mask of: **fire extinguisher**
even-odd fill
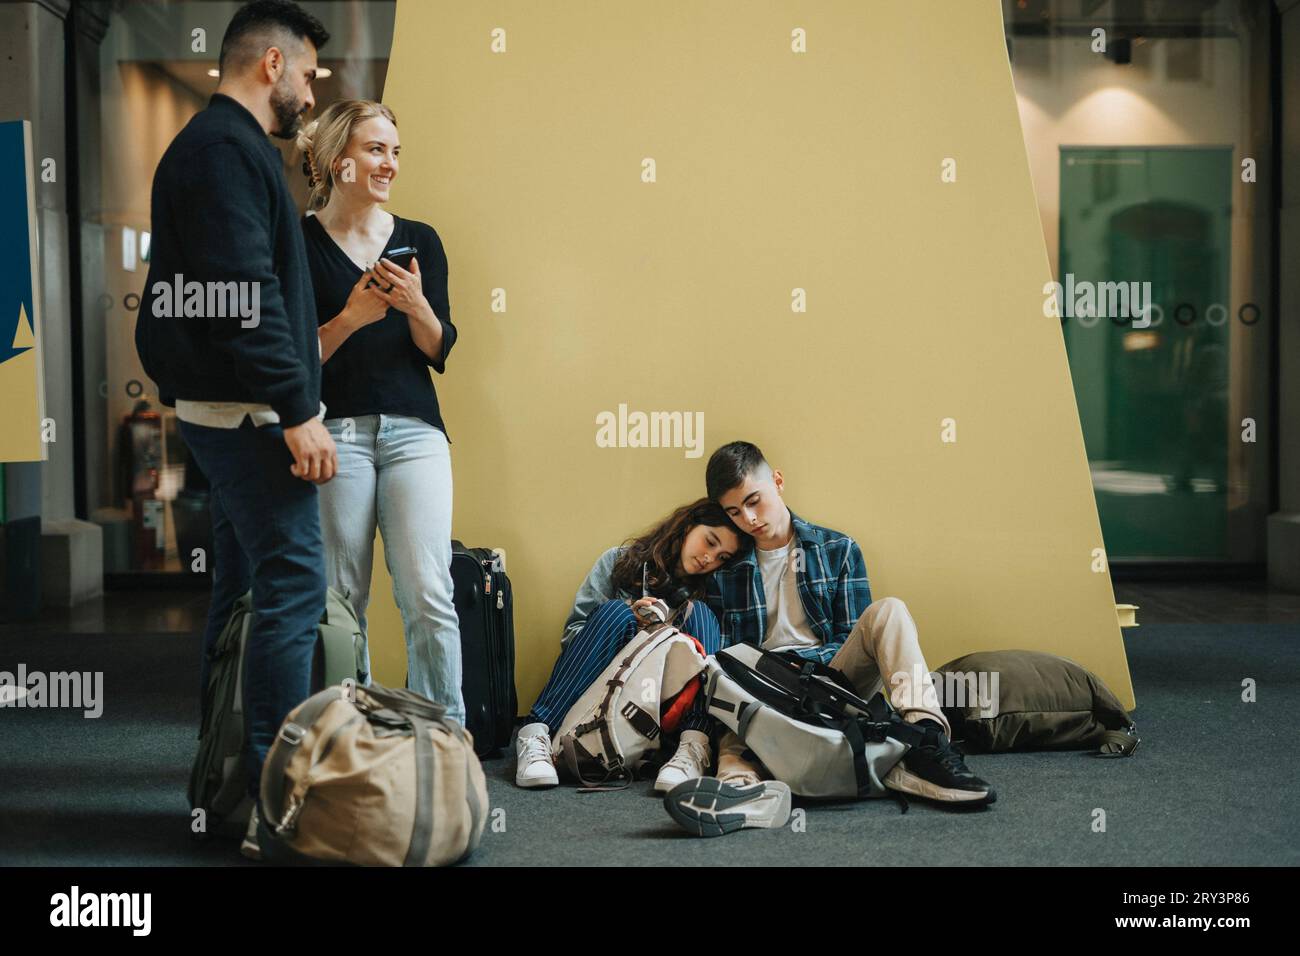
[[[164,502],[157,497],[162,457],[162,416],[142,399],[123,420],[120,435],[120,446],[122,454],[124,503],[132,514],[134,565],[136,570],[160,570],[164,567],[165,547]]]

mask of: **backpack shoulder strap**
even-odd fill
[[[285,781],[285,771],[309,729],[332,703],[339,699],[339,690],[329,688],[314,695],[302,704],[294,720],[286,720],[278,732],[278,737],[283,746],[273,747],[267,758],[263,771],[262,782],[263,798],[261,807],[262,817],[270,828],[277,829],[284,815]]]

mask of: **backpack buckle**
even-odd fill
[[[620,711],[620,714],[629,721],[633,729],[648,739],[653,740],[659,736],[660,728],[649,714],[632,701],[626,701]]]
[[[871,742],[882,742],[886,740],[892,725],[888,722],[879,722],[869,721],[863,726],[865,739]]]

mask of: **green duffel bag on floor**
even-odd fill
[[[1101,756],[1129,756],[1139,743],[1134,722],[1116,697],[1101,680],[1076,662],[1048,653],[1023,650],[977,652],[956,659],[939,668],[934,679],[955,740],[961,740],[966,749],[975,753],[1041,749],[1096,749]],[[991,690],[992,680],[986,676],[981,684],[979,675],[998,674],[996,711],[990,714],[978,697],[978,689]]]
[[[237,838],[244,835],[254,802],[248,794],[244,752],[246,737],[242,693],[245,648],[252,619],[251,590],[236,600],[231,616],[212,649],[207,686],[204,691],[198,751],[192,770],[188,790],[190,808],[204,812],[194,823],[195,836],[200,838],[215,835]],[[327,590],[325,611],[319,628],[313,670],[313,691],[351,679],[365,683],[365,640],[355,612],[346,595],[332,588]]]

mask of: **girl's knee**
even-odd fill
[[[639,626],[629,605],[623,601],[615,599],[604,602],[588,616],[581,633],[586,639],[585,643],[593,640],[603,643],[620,644],[636,632]]]
[[[636,619],[632,609],[626,601],[615,599],[611,599],[598,606],[590,615],[587,622],[588,626],[597,621],[606,622],[635,623]]]

